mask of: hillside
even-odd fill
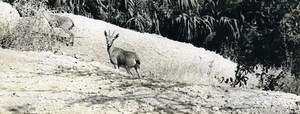
[[[47,52],[20,51],[5,49],[0,49],[0,74],[1,78],[0,83],[0,113],[111,113],[221,113],[295,113],[299,112],[300,97],[294,94],[237,88],[231,88],[224,84],[219,83],[220,77],[233,77],[236,64],[213,52],[207,51],[202,48],[197,48],[188,44],[172,41],[157,35],[144,33],[140,33],[115,26],[102,21],[90,19],[85,17],[68,14],[58,14],[70,17],[75,23],[75,27],[72,31],[75,35],[75,43],[73,47],[61,46],[57,53]],[[137,52],[141,59],[142,63],[141,68],[143,79],[136,79],[124,72],[124,69],[119,70],[115,70],[109,62],[104,34],[104,30],[116,31],[121,37],[117,40],[115,45],[119,47]]]
[[[115,46],[128,50],[135,51],[140,57],[142,62],[141,67],[142,74],[148,77],[152,74],[157,77],[169,80],[181,81],[187,83],[202,84],[206,84],[210,85],[214,84],[218,84],[217,78],[233,76],[236,64],[228,60],[227,60],[213,52],[207,51],[202,48],[197,48],[191,45],[170,40],[161,36],[150,34],[145,34],[122,28],[97,20],[92,20],[85,17],[71,15],[67,15],[75,21],[76,28],[73,30],[76,38],[74,47],[66,47],[60,50],[63,52],[76,57],[85,61],[97,61],[106,65],[110,66],[106,45],[104,30],[114,31],[120,34],[120,38],[115,41]]]

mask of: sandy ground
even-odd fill
[[[224,84],[220,84],[218,79],[222,77],[233,77],[236,64],[214,53],[201,48],[197,48],[188,44],[172,41],[160,36],[146,33],[140,33],[118,27],[102,21],[90,19],[84,17],[67,14],[62,15],[72,18],[76,26],[72,31],[75,35],[75,44],[71,47],[64,46],[60,47],[57,53],[47,52],[26,52],[4,49],[0,49],[0,114],[13,113],[36,113],[83,114],[105,113],[109,114],[128,113],[148,113],[152,114],[177,113],[197,113],[201,114],[236,113],[258,113],[269,114],[280,113],[284,114],[291,113],[300,113],[300,96],[287,93],[256,90],[245,88],[231,88]],[[125,73],[123,69],[119,70],[115,70],[109,62],[105,43],[104,30],[110,30],[115,31],[120,34],[120,38],[116,41],[115,45],[119,47],[137,52],[141,59],[142,65],[141,67],[143,79],[138,79]]]
[[[299,105],[300,97],[295,95],[279,92],[275,92],[245,89],[238,89],[214,86],[200,85],[196,85],[167,81],[153,79],[149,78],[137,79],[124,73],[103,65],[98,62],[83,62],[71,57],[63,55],[56,55],[50,52],[22,52],[0,49],[0,55],[6,55],[0,57],[1,77],[0,90],[0,113],[87,113],[153,113],[230,113],[234,112],[241,113],[291,113],[299,111]]]

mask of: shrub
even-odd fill
[[[14,6],[12,7],[16,8],[19,13],[21,17],[25,17],[37,15],[39,13],[47,10],[48,8],[46,2],[47,4],[47,0],[41,0],[37,1],[33,0],[7,0],[7,2],[9,2]]]
[[[62,36],[58,35],[60,33],[55,33],[54,29],[52,29],[45,18],[42,14],[44,12],[48,10],[47,2],[49,1],[45,0],[37,1],[31,0],[5,0],[5,2],[8,2],[12,4],[17,10],[22,18],[19,21],[15,27],[11,29],[6,29],[9,30],[7,34],[2,38],[0,43],[2,48],[8,48],[20,50],[31,51],[39,51],[46,50],[50,51],[53,50],[57,50],[60,43],[57,42],[61,42],[65,43],[66,38]]]
[[[56,38],[58,38],[50,33],[52,33],[49,25],[48,25],[46,20],[40,16],[35,16],[33,17],[28,17],[20,19],[20,20],[16,27],[11,30],[10,33],[5,36],[1,41],[1,46],[4,48],[11,48],[19,50],[32,51],[52,50],[53,50],[53,46],[55,46],[57,41]]]

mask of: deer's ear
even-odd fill
[[[107,36],[107,32],[105,31],[104,30],[104,35]]]
[[[115,39],[119,37],[119,35],[118,33],[115,37]]]

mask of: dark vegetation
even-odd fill
[[[300,94],[300,89],[298,85],[300,84],[300,33],[300,3],[296,0],[268,0],[264,1],[252,0],[43,0],[39,1],[25,0],[3,0],[14,5],[22,16],[33,15],[29,10],[23,7],[27,5],[34,6],[33,8],[45,7],[57,12],[66,12],[102,20],[118,25],[125,28],[133,29],[140,32],[146,32],[159,34],[178,41],[190,43],[198,47],[202,47],[216,52],[238,63],[238,67],[236,73],[236,80],[226,81],[231,82],[232,86],[247,84],[247,79],[246,74],[252,73],[260,67],[261,73],[255,74],[261,78],[262,83],[261,87],[266,90],[280,90]],[[272,70],[281,71],[276,74],[271,74]],[[286,80],[280,82],[281,78]]]

